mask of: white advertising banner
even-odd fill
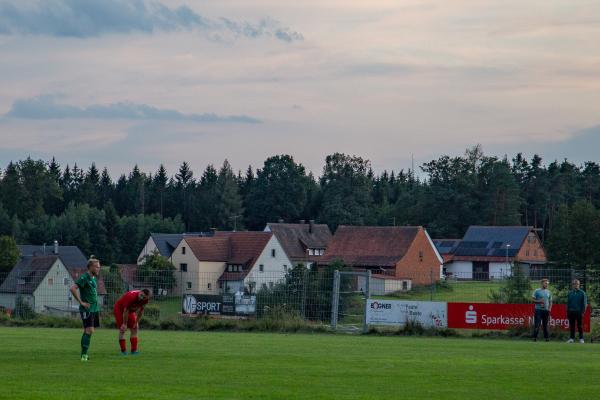
[[[419,322],[423,327],[444,328],[448,327],[447,314],[447,302],[428,302],[416,301],[388,300],[368,299],[366,312],[367,320],[367,324],[380,325],[405,325],[407,321]]]

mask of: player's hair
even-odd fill
[[[150,294],[150,290],[146,288],[142,289],[142,292],[147,296],[151,295]]]
[[[90,255],[90,257],[87,263],[87,268],[89,269],[93,264],[98,263],[99,263],[99,261],[94,255]]]
[[[544,283],[542,282],[546,281],[544,282],[549,282],[549,279],[547,278],[542,278],[540,282]]]
[[[575,282],[579,283],[581,282],[577,279],[573,279],[572,282],[572,284],[577,283]]]

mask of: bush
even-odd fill
[[[31,305],[27,302],[23,296],[18,296],[15,303],[14,317],[26,320],[28,319],[32,319],[36,317],[36,315]]]
[[[160,318],[160,312],[161,310],[159,305],[157,304],[149,304],[144,307],[144,312],[143,317],[146,317],[150,319],[159,320]]]

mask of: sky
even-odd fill
[[[443,155],[461,155],[465,149],[480,144],[487,155],[540,154],[546,162],[566,158],[578,164],[600,158],[600,0],[579,0],[395,0],[300,0],[158,0],[78,0],[0,1],[0,168],[29,156],[47,161],[53,157],[63,166],[75,163],[86,168],[93,162],[116,175],[129,172],[136,163],[143,171],[154,172],[162,162],[171,175],[186,160],[198,176],[209,163],[219,167],[227,158],[235,170],[261,167],[266,157],[288,153],[316,175],[321,174],[326,155],[341,152],[369,159],[375,171],[407,169]]]

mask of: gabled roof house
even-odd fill
[[[314,263],[319,261],[325,253],[332,236],[330,229],[326,224],[315,224],[312,220],[307,223],[299,223],[295,224],[289,223],[268,223],[265,228],[265,232],[272,232],[277,238],[287,255],[294,265],[302,264],[308,267]]]
[[[439,239],[434,241],[438,249],[443,255],[445,263],[444,267],[447,276],[459,279],[471,279],[478,280],[499,279],[511,274],[514,264],[526,270],[533,266],[544,265],[547,261],[545,251],[535,229],[529,226],[470,226],[462,239],[458,240]]]

